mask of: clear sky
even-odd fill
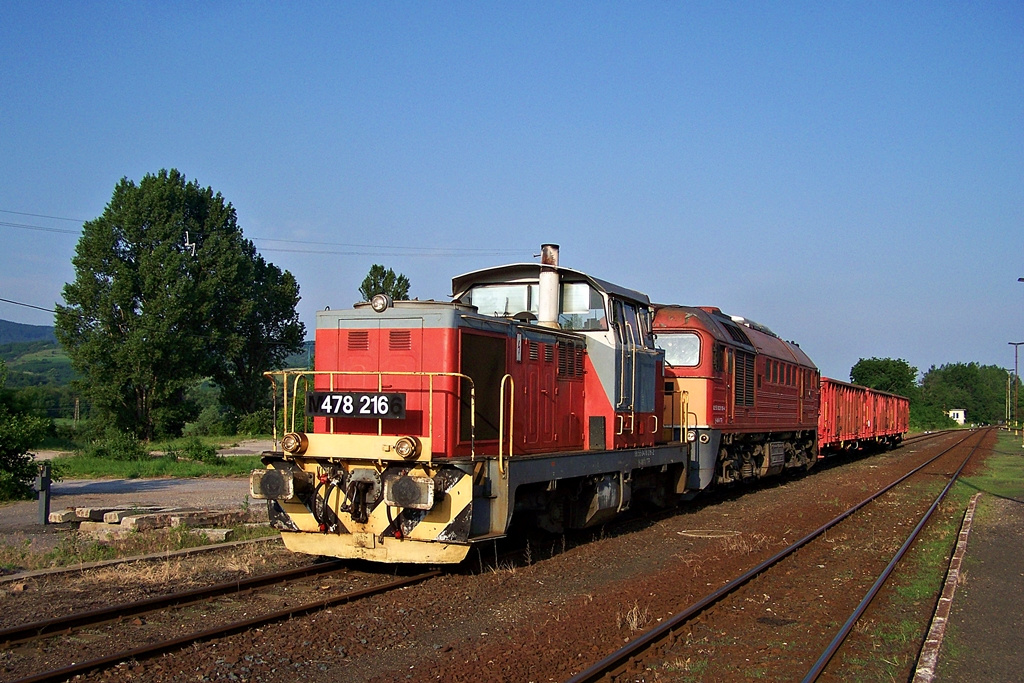
[[[454,275],[502,263],[532,261],[542,242],[560,243],[562,264],[647,293],[657,302],[710,305],[760,322],[800,344],[827,375],[845,379],[859,357],[901,357],[918,367],[970,361],[1013,367],[1012,342],[1024,337],[1024,172],[1024,2],[517,2],[513,3],[53,2],[0,1],[0,298],[48,309],[61,299],[82,221],[100,216],[118,180],[175,167],[233,203],[243,230],[267,259],[295,274],[301,287],[300,315],[311,334],[316,309],[350,306],[371,263],[382,263],[410,277],[413,297],[445,299]],[[50,313],[0,302],[0,319],[52,325]]]

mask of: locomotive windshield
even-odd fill
[[[698,335],[693,333],[673,333],[656,335],[657,342],[660,348],[664,349],[666,362],[669,366],[684,367],[693,367],[700,364],[700,339]]]
[[[510,317],[523,312],[538,314],[539,284],[507,284],[475,285],[459,300],[463,303],[475,306],[481,314],[499,317]],[[573,330],[606,330],[607,326],[604,300],[601,293],[584,282],[562,283],[560,309],[558,322],[562,329]]]
[[[496,285],[482,285],[471,288],[460,300],[464,303],[474,305],[481,314],[497,317],[509,317],[521,312],[529,312],[535,315],[538,311],[538,298],[539,284],[498,284]]]

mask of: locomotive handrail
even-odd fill
[[[637,345],[635,337],[635,333],[629,322],[625,321],[623,324],[628,334],[622,334],[622,361],[620,365],[620,388],[619,403],[624,404],[626,399],[625,384],[625,363],[627,351],[627,339],[628,341],[628,351],[631,356],[631,390],[629,394],[630,401],[626,410],[633,411],[635,406],[636,382],[636,351]]]
[[[296,404],[298,400],[298,386],[300,381],[305,381],[308,387],[309,376],[325,375],[330,378],[329,391],[335,391],[334,376],[377,376],[378,392],[383,391],[383,376],[411,376],[428,378],[428,437],[433,440],[433,398],[435,377],[455,377],[469,381],[470,405],[470,453],[471,459],[475,458],[475,384],[472,377],[462,373],[452,372],[381,371],[326,371],[304,370],[279,370],[264,372],[264,376],[271,380],[274,390],[274,441],[276,450],[278,441],[277,436],[276,404],[277,398],[277,382],[274,376],[281,375],[283,388],[282,407],[284,411],[283,422],[287,428],[289,415],[288,376],[294,375],[291,415],[291,428],[295,431]],[[383,418],[378,418],[378,436],[383,435]],[[333,419],[329,423],[329,433],[335,434]]]
[[[510,418],[509,423],[509,448],[508,457],[511,458],[513,454],[514,434],[514,399],[515,395],[514,380],[510,374],[505,374],[501,380],[499,400],[500,404],[499,427],[498,458],[498,466],[499,472],[504,478],[507,474],[503,458],[504,434],[505,406],[505,391],[506,381],[507,379],[511,387],[509,413]]]
[[[631,340],[632,344],[630,350],[632,358],[631,367],[631,388],[629,409],[635,412],[637,388],[637,345],[636,333],[627,321],[626,325],[630,332]],[[635,429],[635,421],[631,425],[631,434]]]
[[[625,402],[625,377],[626,355],[626,335],[622,334],[620,355],[621,355],[619,383],[619,391],[618,404],[622,406]]]

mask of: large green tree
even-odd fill
[[[850,377],[852,382],[863,386],[908,397],[913,397],[916,386],[918,369],[902,359],[882,358],[873,357],[869,359],[861,359],[851,368]]]
[[[235,209],[222,196],[175,171],[161,171],[136,182],[122,178],[101,217],[86,223],[73,260],[76,278],[64,288],[65,305],[57,307],[56,333],[81,378],[77,387],[92,401],[95,416],[148,440],[158,433],[176,434],[197,408],[186,398],[188,390],[206,377],[213,377],[225,390],[227,400],[236,400],[251,376],[271,367],[279,351],[296,349],[303,332],[294,310],[298,288],[291,276],[262,261],[237,224]],[[260,309],[269,299],[275,303],[271,310]],[[291,309],[279,304],[283,298],[293,302]],[[290,298],[274,291],[290,289]]]
[[[410,281],[404,274],[396,274],[394,270],[390,268],[385,269],[383,265],[373,264],[358,290],[364,301],[368,301],[377,294],[383,293],[389,296],[394,300],[408,300]]]
[[[304,325],[298,321],[296,309],[299,299],[299,287],[291,272],[281,270],[253,252],[250,256],[251,275],[247,282],[248,288],[237,300],[238,311],[229,353],[222,357],[212,376],[221,389],[221,401],[240,415],[250,413],[269,405],[271,398],[263,371],[281,367],[286,357],[303,349]]]

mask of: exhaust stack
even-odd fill
[[[539,279],[538,325],[555,329],[559,329],[558,317],[560,306],[560,281],[558,272],[559,244],[543,244],[541,248],[541,269]]]

